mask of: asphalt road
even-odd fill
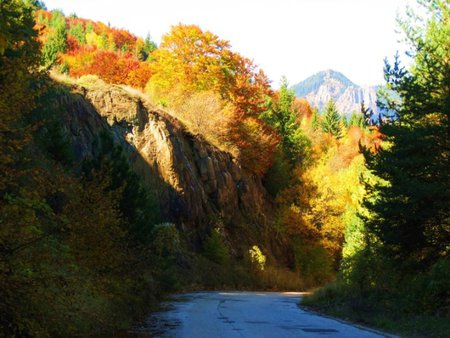
[[[151,337],[210,338],[218,337],[223,338],[274,338],[281,337],[285,338],[298,337],[338,337],[347,338],[356,337],[360,338],[369,337],[387,337],[382,334],[356,327],[346,323],[318,315],[301,309],[297,306],[301,295],[296,293],[246,292],[203,292],[180,295],[168,304],[168,310],[152,315],[138,331],[150,333]]]

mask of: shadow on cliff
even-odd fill
[[[70,139],[76,162],[80,164],[83,160],[94,158],[99,154],[98,138],[103,131],[110,133],[115,143],[121,146],[130,163],[149,189],[156,193],[164,220],[175,223],[180,230],[187,235],[196,251],[200,250],[203,238],[210,233],[214,227],[223,226],[233,241],[243,247],[263,242],[270,243],[274,240],[266,237],[273,220],[273,203],[265,189],[260,178],[244,170],[230,154],[222,151],[207,142],[199,135],[192,135],[178,120],[152,105],[146,98],[131,92],[120,86],[103,84],[88,88],[77,85],[57,84],[63,94],[58,96],[59,103],[63,108],[62,116],[64,128]]]

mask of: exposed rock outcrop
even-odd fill
[[[67,130],[69,134],[78,160],[94,156],[97,151],[95,141],[101,130],[110,130],[116,141],[122,145],[135,169],[152,186],[157,185],[163,212],[168,218],[187,229],[205,229],[220,220],[229,225],[245,217],[262,226],[270,218],[272,206],[260,178],[246,171],[227,153],[220,150],[209,144],[200,137],[190,134],[179,121],[154,106],[142,96],[135,93],[131,93],[119,86],[103,86],[96,89],[73,87],[73,93],[66,98],[64,104],[66,111],[65,117]]]

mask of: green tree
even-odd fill
[[[322,130],[327,133],[331,134],[337,138],[337,139],[342,138],[342,127],[341,118],[337,110],[336,105],[333,99],[330,99],[327,103],[324,110],[321,126]]]
[[[295,96],[294,90],[289,89],[287,79],[283,76],[280,90],[279,88],[278,98],[273,102],[272,107],[262,114],[261,117],[264,121],[276,129],[282,137],[280,145],[290,164],[295,165],[305,161],[308,157],[308,150],[310,146],[310,142],[301,129],[298,120],[298,113],[294,106]]]
[[[361,102],[359,119],[360,125],[358,126],[362,127],[366,127],[374,124],[374,121],[372,120],[373,116],[373,112],[370,108],[366,108],[364,101]]]
[[[450,183],[449,160],[450,156],[449,125],[450,103],[450,13],[448,1],[430,0],[420,2],[428,15],[422,20],[411,12],[406,19],[399,21],[406,35],[407,41],[410,45],[409,55],[413,56],[413,63],[408,71],[401,67],[397,56],[392,66],[387,60],[385,66],[385,77],[387,81],[387,89],[394,92],[395,96],[383,98],[387,108],[394,110],[396,118],[393,122],[384,124],[380,130],[387,138],[387,144],[379,154],[365,154],[369,169],[382,179],[384,183],[368,184],[371,195],[366,204],[372,215],[367,220],[368,229],[382,242],[382,252],[392,259],[414,268],[425,269],[441,257],[448,257],[450,238]]]
[[[138,58],[143,61],[144,61],[148,60],[150,55],[153,51],[157,49],[157,45],[156,44],[151,38],[150,34],[147,34],[147,35],[144,41],[144,45],[138,50]]]
[[[320,123],[319,121],[320,119],[318,110],[315,107],[313,110],[313,113],[311,125],[314,131],[316,131],[319,127]]]
[[[363,115],[359,113],[353,112],[352,113],[348,122],[348,126],[357,126],[363,128],[366,126]]]
[[[107,191],[114,191],[119,203],[119,209],[125,221],[124,228],[139,242],[148,243],[151,238],[154,225],[161,222],[161,218],[159,210],[159,203],[156,197],[156,193],[143,186],[142,179],[133,171],[120,146],[115,144],[111,136],[106,131],[100,135],[100,150],[97,158],[84,163],[84,171],[88,180],[95,180],[91,173],[100,172],[107,176],[111,177],[111,182],[107,187]]]
[[[57,60],[59,53],[64,53],[67,48],[67,32],[65,19],[62,13],[58,11],[52,11],[52,19],[50,20],[49,25],[53,30],[49,35],[47,40],[44,45],[42,51],[42,62],[45,67],[49,68],[54,65]]]
[[[214,262],[218,264],[224,265],[228,263],[230,258],[229,255],[229,251],[218,229],[213,229],[210,235],[204,240],[203,247],[204,255],[209,259]]]
[[[69,30],[69,34],[76,38],[79,43],[83,45],[86,44],[86,39],[85,32],[83,26],[81,23],[81,22],[76,25],[72,26]]]

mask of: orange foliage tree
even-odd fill
[[[66,53],[59,53],[59,61],[63,66],[63,71],[68,71],[71,76],[77,77],[89,74],[94,74],[106,81],[111,83],[124,84],[143,89],[153,73],[148,63],[139,61],[140,52],[145,44],[144,40],[125,30],[112,28],[102,23],[74,17],[65,17],[59,12],[50,12],[41,9],[35,13],[37,20],[35,28],[39,31],[39,38],[41,42],[45,43],[54,30],[54,20],[63,20],[67,31],[66,46]]]
[[[147,90],[154,99],[160,102],[164,102],[172,107],[177,105],[176,101],[188,97],[197,92],[207,91],[219,94],[222,100],[233,106],[233,117],[230,124],[229,141],[236,145],[238,149],[236,156],[240,159],[241,163],[259,175],[263,174],[271,164],[277,141],[276,133],[257,118],[261,112],[265,110],[264,103],[267,97],[271,92],[267,78],[262,71],[258,71],[255,65],[251,61],[232,51],[228,41],[222,40],[210,32],[201,30],[197,25],[180,25],[172,27],[171,32],[163,37],[160,48],[153,53],[154,63],[152,63],[153,74],[147,86]],[[255,151],[254,145],[258,145],[264,155],[252,156]]]
[[[124,84],[139,88],[143,88],[151,76],[152,72],[149,64],[144,62],[140,62],[130,54],[121,54],[111,51],[107,51],[88,48],[75,51],[62,56],[62,62],[68,66],[70,75],[76,77],[89,74],[93,74],[97,75],[104,80],[111,83]]]

